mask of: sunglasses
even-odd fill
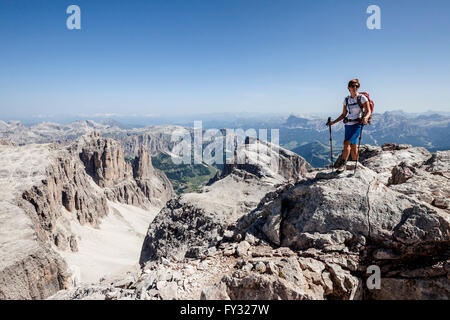
[[[348,87],[352,88],[359,88],[359,86],[355,84],[353,84]]]

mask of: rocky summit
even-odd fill
[[[150,225],[141,253],[141,272],[137,277],[116,281],[104,281],[92,286],[83,286],[60,292],[51,299],[296,299],[448,299],[450,294],[450,220],[448,203],[449,195],[449,151],[432,154],[421,148],[393,144],[380,147],[364,146],[361,152],[361,161],[356,171],[351,168],[339,174],[329,169],[312,170],[300,159],[292,159],[294,163],[302,164],[290,180],[283,176],[259,175],[265,168],[241,165],[228,168],[200,194],[187,194],[169,201]],[[378,285],[374,285],[372,274],[380,274]]]

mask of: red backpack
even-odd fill
[[[364,95],[368,100],[370,108],[371,114],[368,120],[368,124],[372,123],[371,122],[372,116],[373,115],[374,103],[370,98],[370,97],[369,93],[365,92],[360,92],[357,97],[357,102],[362,111],[364,118],[364,109],[361,100],[362,95]],[[348,96],[346,99],[346,106],[348,106]]]

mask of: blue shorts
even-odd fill
[[[345,125],[345,141],[349,141],[352,144],[356,144],[358,143],[358,139],[361,133],[362,124],[355,124],[353,125]]]

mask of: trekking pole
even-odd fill
[[[332,142],[332,138],[331,123],[330,125],[331,121],[331,117],[329,117],[328,120],[327,124],[329,127],[330,143],[330,150],[331,162],[331,166],[333,172],[334,170],[333,159]]]
[[[357,155],[356,163],[354,171],[354,175],[356,173],[357,165],[358,165],[359,155],[360,145],[363,131],[364,125],[365,124],[362,124],[361,129],[361,131],[358,144]]]

